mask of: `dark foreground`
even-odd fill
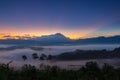
[[[40,67],[38,68],[35,67],[30,65],[25,65],[19,70],[17,70],[13,68],[9,67],[9,64],[5,65],[7,64],[0,64],[0,80],[120,80],[120,68],[117,68],[117,69],[107,64],[104,64],[102,68],[99,68],[97,63],[95,62],[87,62],[89,63],[85,63],[87,64],[81,68],[77,70],[69,70],[61,69],[55,66],[52,67],[48,66],[40,65]]]

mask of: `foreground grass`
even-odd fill
[[[29,65],[25,65],[19,70],[17,70],[13,68],[9,67],[9,65],[4,64],[0,64],[0,80],[120,80],[120,68],[115,69],[115,68],[107,64],[103,64],[105,65],[101,68],[99,68],[97,63],[95,62],[89,62],[87,63],[86,64],[86,65],[77,70],[69,70],[61,69],[55,66],[52,67],[48,66],[40,67],[39,69],[34,66]]]

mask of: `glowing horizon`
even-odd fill
[[[1,33],[0,36],[0,40],[13,39],[23,39],[27,40],[32,38],[36,38],[39,37],[53,35],[57,33],[47,34],[40,34],[42,35],[36,34],[38,35],[32,34],[9,34],[11,33],[7,34]],[[82,39],[91,38],[103,36],[106,37],[114,36],[118,35],[119,32],[115,32],[117,33],[103,35],[95,34],[97,35],[90,35],[86,36],[82,35],[81,36],[78,34],[74,35],[70,34],[65,34],[61,33],[62,34],[66,37],[72,39],[73,40]],[[61,32],[57,32],[59,33]]]
[[[0,0],[0,11],[1,9],[0,16],[0,39],[14,38],[15,39],[23,38],[28,39],[34,37],[39,37],[43,35],[48,35],[57,33],[61,33],[67,37],[68,37],[71,39],[79,39],[95,37],[102,36],[109,36],[120,35],[120,5],[120,1],[116,0],[112,1],[104,0],[98,0],[94,1],[88,0],[69,0],[71,1],[65,0],[51,0],[53,1],[47,0],[4,0]]]

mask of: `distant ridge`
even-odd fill
[[[105,37],[101,36],[103,37],[89,38],[85,39],[71,40],[70,38],[66,37],[62,34],[60,33],[56,33],[56,34],[41,36],[42,37],[33,38],[28,40],[20,39],[16,40],[14,39],[0,40],[0,44],[9,44],[24,45],[77,45],[92,44],[120,44],[120,35],[108,37]]]
[[[93,38],[82,39],[76,40],[76,43],[83,44],[120,44],[120,36],[118,34],[117,36],[105,37],[104,36]]]

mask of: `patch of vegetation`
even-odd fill
[[[8,63],[7,65],[5,64],[0,64],[0,80],[120,80],[120,68],[117,68],[117,69],[112,66],[111,66],[108,64],[104,64],[102,68],[99,68],[98,64],[95,62],[90,62],[86,63],[86,65],[82,67],[77,70],[72,70],[60,69],[59,67],[55,66],[52,67],[48,66],[40,65],[39,69],[34,66],[29,65],[25,65],[19,70],[17,70],[11,67],[10,68]]]

